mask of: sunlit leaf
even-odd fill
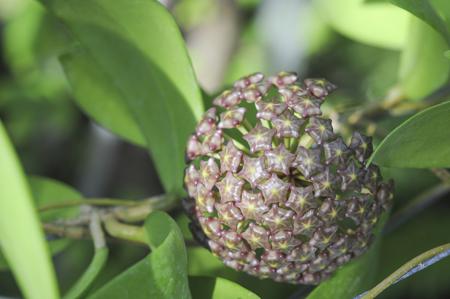
[[[26,298],[46,298],[51,299],[59,297],[55,275],[46,243],[27,183],[19,162],[7,135],[1,123],[0,124],[0,180],[2,184],[0,191],[0,247],[20,287],[23,294]]]
[[[106,86],[94,91],[97,95],[106,89],[119,94],[110,98],[104,96],[90,100],[91,102],[120,100],[124,103],[116,105],[116,111],[125,104],[138,125],[152,155],[166,191],[182,193],[181,183],[183,178],[185,141],[192,131],[203,110],[202,98],[180,33],[172,17],[164,7],[156,1],[124,0],[114,1],[104,0],[82,1],[43,0],[42,2],[66,24],[78,44],[76,55],[86,55],[83,61],[88,61],[98,72],[93,75],[88,72],[83,72],[84,80],[98,80],[99,73],[103,75],[99,85]],[[96,111],[102,111],[96,104],[90,112],[93,116]],[[73,89],[86,88],[86,84],[81,87],[72,81]],[[90,93],[80,91],[74,94],[78,96]],[[89,69],[79,67],[78,71]]]
[[[314,2],[319,6],[318,9],[322,16],[335,30],[344,35],[359,42],[381,47],[393,49],[401,49],[406,39],[407,28],[408,24],[408,14],[406,11],[387,3],[376,3],[368,5],[364,3],[364,0],[342,0],[338,1],[318,0]]]
[[[450,123],[450,102],[445,102],[429,108],[414,115],[391,132],[380,144],[376,149],[370,160],[375,162],[380,165],[390,167],[428,168],[437,167],[450,167],[450,137],[449,133]]]
[[[389,2],[408,11],[417,17],[421,19],[427,23],[443,36],[442,37],[450,44],[450,40],[449,25],[445,23],[445,22],[436,10],[435,7],[440,8],[444,6],[444,1],[438,0],[431,1],[429,0],[366,0],[367,3],[374,3]],[[444,9],[441,11],[448,15],[450,13]]]
[[[450,61],[445,57],[444,53],[448,46],[442,36],[432,28],[422,21],[412,16],[411,23],[407,41],[404,49],[401,55],[401,63],[399,71],[399,77],[400,85],[404,94],[409,98],[414,99],[422,99],[445,83],[449,79]]]

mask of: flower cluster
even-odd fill
[[[282,73],[265,79],[260,73],[250,75],[235,82],[232,89],[224,92],[213,101],[213,107],[207,110],[188,141],[186,153],[189,163],[186,170],[185,186],[189,196],[184,203],[193,221],[191,227],[197,237],[229,267],[263,278],[269,277],[277,281],[306,284],[317,284],[331,275],[337,268],[366,251],[373,237],[373,230],[382,212],[388,208],[392,200],[392,182],[383,182],[378,167],[372,164],[367,167],[366,161],[372,152],[371,139],[355,131],[348,143],[334,131],[331,120],[322,115],[321,106],[328,94],[336,87],[324,79],[307,79],[301,85],[295,73]]]

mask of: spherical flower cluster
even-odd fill
[[[259,73],[250,75],[235,82],[232,89],[224,92],[213,101],[213,107],[207,110],[187,144],[186,154],[188,162],[185,177],[185,186],[189,196],[184,203],[193,221],[191,227],[197,237],[205,243],[214,254],[230,267],[260,277],[288,283],[317,284],[331,275],[337,268],[366,251],[373,237],[373,230],[382,212],[388,208],[392,200],[392,182],[383,182],[378,167],[372,164],[367,167],[366,162],[372,151],[371,139],[357,132],[353,133],[348,144],[340,135],[334,132],[331,120],[322,115],[321,106],[328,94],[334,90],[335,86],[323,79],[306,79],[302,85],[295,74],[284,72],[266,79]]]

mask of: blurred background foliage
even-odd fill
[[[211,96],[241,76],[258,71],[272,73],[282,70],[296,71],[303,77],[325,77],[340,87],[328,102],[330,111],[338,111],[343,115],[349,115],[392,96],[400,95],[412,101],[443,101],[449,99],[450,51],[445,36],[417,17],[387,1],[337,0],[234,0],[167,0],[161,1],[172,13],[184,36],[198,80],[204,91],[206,107]],[[152,161],[142,146],[142,136],[125,136],[129,143],[95,123],[83,111],[83,103],[74,101],[59,59],[71,43],[65,27],[33,0],[0,0],[0,115],[17,150],[27,174],[35,175],[30,179],[33,193],[38,200],[58,200],[45,186],[56,183],[59,196],[76,197],[78,190],[85,196],[96,197],[139,198],[162,193],[163,189]],[[383,241],[378,269],[372,269],[380,280],[411,258],[427,249],[450,241],[450,197],[447,193],[447,198],[429,207],[413,219],[388,233]],[[261,283],[256,279],[224,267],[202,248],[188,248],[189,274],[214,274],[237,282],[265,298],[287,298],[295,292],[295,287],[269,282]],[[379,298],[450,298],[450,260],[446,260],[389,289]],[[92,248],[89,241],[78,241],[54,240],[52,246],[59,282],[64,292],[83,271],[89,262]],[[401,169],[383,169],[383,175],[396,179],[394,214],[422,192],[439,182],[429,170]],[[111,246],[111,256],[105,269],[94,283],[94,290],[144,256],[147,249],[131,244],[117,242]],[[393,128],[411,115],[413,111],[401,110],[376,120],[363,128],[372,132],[376,123],[377,143]],[[0,296],[19,296],[18,289],[0,256]],[[431,0],[430,4],[445,23],[450,29],[450,2],[446,0]],[[173,213],[187,236],[187,221],[179,209]],[[66,184],[41,178],[48,177]]]

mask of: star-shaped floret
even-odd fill
[[[327,251],[331,259],[334,259],[347,253],[349,249],[349,243],[347,237],[341,237],[336,241],[331,244],[330,245],[327,249]]]
[[[287,257],[288,262],[289,261],[305,263],[315,258],[317,249],[305,243],[293,249]],[[300,268],[302,268],[301,265]]]
[[[267,169],[270,171],[279,172],[288,175],[292,162],[295,158],[295,155],[288,151],[284,145],[285,144],[280,144],[279,146],[271,150],[266,152],[267,165]]]
[[[216,125],[216,108],[210,108],[210,109],[206,111],[196,128],[196,132],[197,136],[201,136],[206,134],[210,132],[215,129]]]
[[[309,242],[310,245],[318,248],[322,250],[329,246],[332,242],[336,236],[336,234],[338,227],[336,226],[329,226],[331,227],[320,228],[315,231],[310,241]]]
[[[265,127],[259,122],[252,130],[243,136],[243,137],[248,143],[250,147],[250,151],[253,153],[257,151],[264,150],[268,150],[272,148],[272,139],[275,133],[275,129],[269,129]]]
[[[235,173],[238,169],[239,165],[240,165],[243,153],[239,150],[237,148],[232,140],[231,139],[223,149],[220,154],[221,160],[220,158],[221,164],[221,172],[223,173],[227,171],[229,171]]]
[[[244,118],[244,116],[246,109],[243,107],[236,107],[221,113],[220,117],[221,121],[219,122],[218,127],[222,129],[225,128],[234,128],[240,125]]]
[[[211,190],[214,185],[219,177],[220,172],[216,162],[215,162],[213,158],[211,158],[206,161],[201,161],[200,164],[200,178],[202,183],[206,188],[207,190]]]
[[[256,115],[257,118],[268,120],[271,120],[275,117],[281,114],[287,107],[286,103],[281,102],[269,101],[260,100],[256,102],[256,107],[258,111]]]
[[[272,76],[267,79],[268,81],[269,82],[275,85],[279,88],[285,87],[285,86],[293,84],[297,79],[298,78],[296,73],[292,72],[281,72],[276,75],[277,76]]]
[[[314,197],[314,191],[312,186],[303,187],[299,187],[291,186],[291,191],[287,203],[286,201],[286,206],[292,209],[300,214],[305,212],[305,211],[316,207],[317,203]]]
[[[369,211],[368,208],[367,204],[364,203],[359,200],[355,197],[352,197],[347,204],[347,209],[345,212],[345,216],[352,219],[355,223],[355,224],[360,225],[361,221],[365,219],[365,217]]]
[[[200,213],[213,213],[214,211],[214,206],[216,202],[213,193],[204,186],[203,184],[199,183],[197,186],[197,195],[195,199],[196,199],[196,207]]]
[[[292,219],[295,214],[293,211],[286,209],[281,208],[276,205],[272,205],[271,209],[266,213],[263,216],[264,223],[273,231],[280,229],[283,229],[292,230],[292,223],[293,219]]]
[[[373,150],[372,142],[372,138],[363,135],[357,131],[355,131],[352,136],[350,146],[350,148],[354,151],[359,162],[364,163],[366,159],[368,159],[371,154],[372,154]]]
[[[261,192],[254,193],[244,190],[242,194],[241,201],[236,203],[236,205],[241,211],[245,218],[249,220],[254,220],[258,222],[260,221],[261,215],[269,210],[269,207],[265,204]]]
[[[393,197],[394,184],[393,180],[389,180],[387,183],[385,182],[380,183],[378,189],[377,194],[377,198],[384,210],[388,210],[392,203]]]
[[[287,110],[280,115],[272,119],[272,123],[277,132],[276,135],[278,137],[291,137],[298,138],[299,134],[300,128],[305,121],[296,117],[290,110]]]
[[[270,239],[272,246],[273,249],[278,249],[284,251],[290,250],[296,246],[300,245],[300,241],[294,237],[292,231],[280,230],[270,235]]]
[[[318,217],[314,214],[316,213],[314,209],[310,209],[305,213],[304,214],[297,217],[294,222],[294,233],[295,235],[299,235],[310,236],[322,223]]]
[[[307,94],[307,91],[302,88],[301,86],[297,85],[291,85],[281,88],[280,88],[278,92],[282,95],[284,101],[291,109],[297,102],[298,104],[298,96],[302,96]]]
[[[200,181],[200,175],[198,171],[193,164],[191,164],[186,168],[185,173],[184,183],[190,197],[195,197],[197,193],[197,186]]]
[[[201,154],[202,152],[202,146],[196,135],[190,135],[192,136],[188,139],[186,151],[186,155],[187,159],[191,160],[195,158]]]
[[[247,250],[247,246],[244,242],[241,236],[237,233],[233,231],[228,231],[223,234],[222,240],[225,247],[231,250],[237,250],[241,251],[243,250]]]
[[[307,79],[303,82],[305,82],[306,87],[311,94],[317,98],[322,99],[328,95],[330,93],[336,89],[336,86],[333,84],[324,79]]]
[[[325,252],[324,252],[320,254],[314,260],[310,261],[308,270],[313,273],[321,271],[325,269],[330,262],[330,260]]]
[[[381,173],[379,167],[374,164],[370,164],[368,167],[361,169],[365,172],[364,175],[364,179],[365,187],[368,188],[371,194],[375,194],[377,189],[378,183],[380,182],[381,178]]]
[[[266,85],[262,84],[253,84],[242,90],[242,93],[243,97],[247,102],[252,103],[260,100],[265,93],[267,92],[268,88]]]
[[[337,139],[331,142],[326,143],[325,142],[323,146],[324,148],[325,162],[328,164],[335,163],[340,164],[345,163],[350,154],[350,152],[348,148],[340,136]]]
[[[216,205],[215,206],[218,212],[219,218],[226,225],[235,229],[240,221],[244,220],[244,217],[239,209],[235,206],[233,202],[229,202],[225,203],[216,203]]]
[[[223,230],[222,225],[216,218],[206,217],[199,215],[198,214],[198,219],[203,231],[207,237],[213,240],[219,240],[223,234]]]
[[[248,227],[246,231],[242,233],[242,237],[246,240],[251,247],[252,249],[263,248],[271,248],[269,241],[269,233],[266,229],[261,226],[256,225],[255,223],[251,222]]]
[[[280,250],[266,250],[264,254],[261,257],[263,265],[264,264],[270,267],[271,267],[275,272],[277,267],[278,269],[282,264],[284,262],[285,256]]]
[[[323,172],[317,175],[312,178],[313,186],[315,191],[315,195],[316,197],[323,196],[330,197],[334,198],[335,194],[334,189],[337,180],[334,174],[331,172],[329,168],[326,168]]]
[[[328,198],[323,201],[321,205],[317,210],[318,215],[319,215],[322,220],[328,223],[330,223],[334,221],[339,218],[342,213],[341,210],[341,206],[334,204],[333,200],[329,198]]]
[[[324,169],[324,167],[321,161],[321,148],[313,148],[307,149],[302,146],[299,146],[296,153],[296,157],[292,164],[293,166],[298,168],[305,178],[309,178],[316,173]]]
[[[264,156],[253,158],[244,155],[243,163],[243,167],[241,171],[240,171],[238,175],[243,178],[250,183],[253,188],[260,182],[270,177],[270,174],[266,171],[265,166],[265,160]]]
[[[346,168],[342,170],[339,169],[338,172],[341,178],[342,182],[341,188],[343,192],[344,191],[350,188],[358,188],[359,186],[359,182],[362,178],[362,173],[359,168],[360,167],[357,167],[354,161],[349,161],[349,162]]]
[[[216,184],[216,185],[219,190],[220,195],[221,199],[221,202],[235,201],[239,201],[241,196],[242,190],[242,188],[245,182],[243,180],[236,177],[230,172],[227,172],[226,177]]]
[[[256,84],[260,82],[264,79],[264,75],[261,73],[257,73],[259,72],[243,77],[236,81],[235,82],[233,85],[234,88],[239,89],[243,89],[253,84]]]
[[[240,91],[236,90],[230,91],[231,90],[227,90],[223,92],[223,93],[213,100],[214,105],[226,108],[232,107],[238,105],[241,101],[241,99],[242,95]]]
[[[282,203],[286,201],[287,192],[289,191],[290,184],[285,182],[278,178],[277,174],[272,173],[272,175],[269,179],[262,183],[258,187],[262,192],[264,196],[266,205],[269,205],[273,203]]]
[[[203,141],[202,146],[202,153],[203,155],[207,155],[215,152],[216,151],[221,149],[223,142],[223,134],[221,130],[216,130],[209,133],[206,136]]]
[[[333,128],[330,119],[326,119],[314,117],[310,117],[309,123],[305,130],[314,140],[319,145],[329,140],[334,137]]]
[[[321,104],[321,101],[310,97],[305,95],[301,96],[299,96],[296,103],[291,106],[294,110],[294,111],[301,115],[304,118],[321,115],[322,113],[320,108]]]

